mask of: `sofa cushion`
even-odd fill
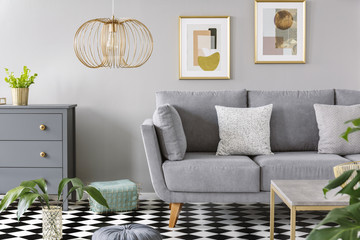
[[[186,150],[186,139],[183,128],[180,116],[174,107],[168,104],[158,106],[153,115],[153,120],[159,141],[162,153],[166,159],[173,160],[180,160],[184,157]]]
[[[354,90],[336,89],[335,92],[335,104],[338,105],[351,105],[360,104],[360,91]]]
[[[273,104],[273,109],[271,121],[271,147],[272,151],[316,151],[319,139],[318,130],[313,104],[317,103],[334,105],[334,90],[315,90],[313,91],[248,91],[248,101],[249,107],[254,107],[263,106],[269,104]]]
[[[351,155],[345,155],[344,158],[348,159],[348,162],[353,161],[355,162],[360,161],[360,154],[353,154]]]
[[[263,155],[254,157],[254,161],[261,167],[261,180],[260,189],[263,191],[270,191],[270,184],[271,180],[283,180],[312,179],[317,180],[330,179],[334,179],[333,166],[350,161],[338,155],[330,154],[319,154],[316,152],[303,152],[279,152],[272,155]]]
[[[348,142],[341,138],[341,134],[345,132],[348,127],[354,126],[350,123],[345,124],[346,121],[352,120],[360,117],[360,104],[350,106],[332,105],[314,104],[319,131],[320,138],[318,146],[318,153],[327,153],[344,155],[349,154],[360,154],[360,134],[356,133],[348,135]]]
[[[215,152],[191,153],[187,152],[183,161],[165,161],[162,166],[166,184],[169,190],[173,191],[188,192],[205,192],[209,193],[214,192],[259,192],[260,180],[260,167],[252,161],[248,156],[216,156]]]
[[[220,91],[198,92],[168,91],[156,92],[156,102],[157,106],[165,104],[170,104],[176,108],[181,118],[187,142],[187,151],[192,152],[216,152],[219,139],[219,133],[215,105],[219,105],[229,107],[247,107],[247,95],[246,90],[240,90],[238,91]]]
[[[270,123],[272,108],[272,104],[266,106],[254,108],[232,108],[220,106],[215,106],[217,112],[219,127],[220,142],[219,142],[216,155],[233,155],[238,154],[245,155],[250,155],[271,154],[270,141]]]

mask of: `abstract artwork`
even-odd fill
[[[179,21],[180,47],[179,71],[180,79],[230,79],[230,17],[226,16],[214,17],[189,17],[180,16]]]
[[[281,1],[259,0],[255,0],[255,63],[305,63],[305,35],[306,31],[305,0],[289,0]]]

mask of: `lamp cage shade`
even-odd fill
[[[111,68],[134,68],[142,66],[151,56],[153,49],[153,40],[150,30],[142,23],[135,19],[118,19],[114,18],[101,18],[89,20],[80,26],[75,35],[74,42],[74,49],[77,57],[84,65],[90,68],[110,67]]]

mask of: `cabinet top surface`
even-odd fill
[[[18,106],[12,105],[6,104],[8,105],[0,105],[0,109],[65,109],[74,108],[78,105],[76,104],[35,104],[24,106]]]

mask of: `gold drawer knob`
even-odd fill
[[[46,130],[46,125],[42,125],[44,124],[40,125],[39,129],[40,127],[40,131],[41,129],[42,131]]]
[[[41,152],[40,155],[40,156],[44,158],[45,156],[46,158],[46,153],[45,152]]]

